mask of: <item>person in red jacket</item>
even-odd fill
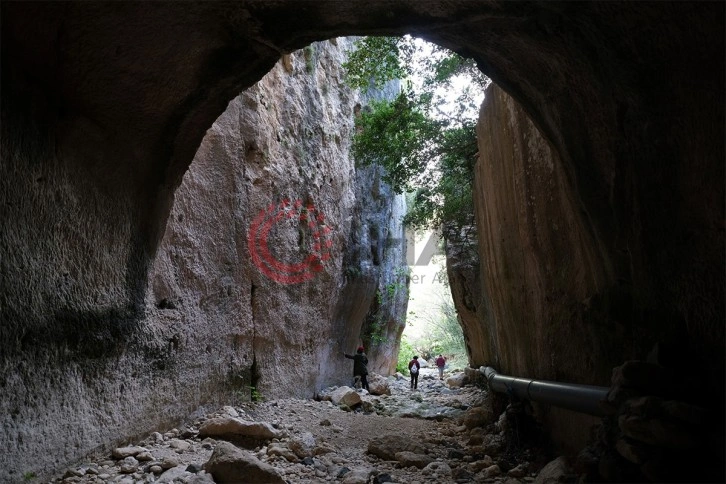
[[[438,369],[440,380],[444,379],[443,378],[443,373],[445,366],[446,362],[446,358],[444,357],[440,354],[435,361]]]
[[[408,364],[408,368],[410,372],[411,378],[411,389],[417,389],[418,377],[420,368],[420,364],[418,361],[418,356],[413,356],[413,358]]]

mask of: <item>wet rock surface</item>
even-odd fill
[[[415,483],[500,482],[515,483],[534,482],[538,472],[547,462],[541,450],[519,446],[512,452],[514,443],[507,438],[506,414],[486,419],[493,411],[488,392],[477,386],[451,387],[439,379],[436,370],[421,369],[418,390],[410,391],[408,379],[399,375],[386,378],[391,395],[373,395],[365,391],[332,387],[324,390],[314,399],[283,399],[225,407],[173,429],[153,432],[141,441],[117,448],[93,461],[67,469],[51,482],[105,483],[109,482],[134,484],[156,482],[201,484],[214,482],[307,483],[327,482],[356,483]],[[342,390],[355,392],[360,402],[350,406],[343,401],[333,404],[333,397]],[[210,429],[225,430],[211,436]]]

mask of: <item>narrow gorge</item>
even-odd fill
[[[726,273],[724,234],[724,4],[709,2],[556,2],[284,1],[276,2],[2,2],[0,236],[0,482],[47,479],[93,452],[105,452],[225,406],[257,399],[318,399],[327,387],[351,384],[351,364],[343,355],[365,345],[371,373],[393,376],[407,309],[407,248],[401,219],[406,203],[382,179],[381,166],[357,166],[350,152],[356,116],[371,100],[395,96],[397,84],[365,94],[344,86],[342,65],[353,35],[416,35],[470,58],[493,81],[479,112],[473,203],[477,230],[446,243],[447,272],[466,343],[472,381],[482,365],[514,376],[609,387],[603,418],[489,394],[497,411],[520,406],[555,455],[569,456],[588,481],[724,480],[724,296]]]

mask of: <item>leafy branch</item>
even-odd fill
[[[374,102],[362,111],[356,122],[357,129],[353,141],[353,154],[357,162],[363,165],[380,164],[386,168],[384,179],[399,193],[409,193],[409,210],[403,222],[416,229],[438,228],[446,224],[454,227],[453,233],[473,223],[473,206],[471,186],[473,181],[473,167],[477,153],[474,90],[484,90],[490,81],[480,73],[474,63],[440,47],[433,47],[431,55],[421,57],[421,47],[412,38],[368,37],[355,42],[356,47],[345,64],[347,81],[350,85],[364,89],[373,86],[379,87],[391,79],[407,79],[406,86],[394,100]],[[447,103],[440,95],[441,89],[450,90],[457,76],[464,76],[469,82],[453,103]],[[421,80],[415,89],[411,77],[416,77]]]

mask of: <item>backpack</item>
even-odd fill
[[[413,374],[417,374],[418,372],[418,367],[415,363],[410,369],[410,372]]]

